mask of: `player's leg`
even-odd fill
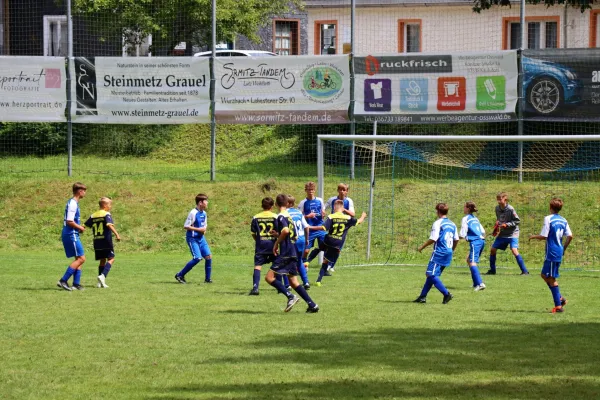
[[[432,276],[432,282],[434,287],[443,294],[443,304],[448,303],[453,297],[452,295],[445,286],[441,280],[440,277],[445,266],[442,267],[441,265],[433,263],[432,268],[428,267],[427,273]]]
[[[419,303],[426,303],[426,298],[429,292],[433,286],[433,276],[432,274],[435,264],[431,262],[428,265],[426,272],[426,280],[419,296],[412,302]]]
[[[321,251],[324,251],[323,244],[323,239],[325,235],[325,231],[311,231],[309,235],[314,235],[314,237],[317,241],[317,247],[312,250],[309,255],[307,259],[309,263],[315,258],[316,258]],[[311,242],[309,238],[309,242]]]
[[[180,283],[184,284],[187,283],[185,279],[185,275],[195,267],[199,263],[202,258],[199,243],[194,239],[187,239],[187,243],[189,248],[192,255],[192,259],[186,264],[182,270],[175,275],[175,279]]]
[[[210,249],[206,240],[203,236],[199,243],[200,251],[202,257],[205,261],[205,283],[211,283],[213,282],[211,278],[212,274],[212,257]]]
[[[292,287],[300,296],[307,304],[308,306],[307,312],[311,313],[318,312],[318,306],[311,298],[304,287],[300,284],[296,276],[290,273],[289,278],[290,283]]]
[[[84,288],[81,284],[82,271],[82,267],[85,261],[85,256],[83,255],[81,256],[77,256],[74,261],[71,265],[72,268],[75,267],[75,271],[73,275],[73,288],[79,290],[84,290]]]
[[[521,275],[529,275],[529,273],[526,267],[523,259],[518,250],[518,240],[517,238],[513,238],[511,242],[511,252],[512,252],[521,271]]]
[[[252,280],[253,282],[253,286],[249,294],[250,295],[259,295],[259,287],[262,265],[255,265],[253,271],[253,276]]]
[[[567,300],[561,296],[558,282],[560,262],[544,261],[541,275],[551,292],[554,304],[554,308],[552,309],[552,313],[564,311],[563,306],[567,305]]]
[[[470,270],[473,283],[474,290],[477,291],[485,289],[486,287],[482,280],[478,267],[479,259],[484,247],[483,241],[477,241],[475,242],[469,242],[470,248],[469,256],[467,257],[467,261]]]
[[[279,275],[283,273],[287,274],[287,267],[284,260],[279,259],[270,269],[265,277],[265,281],[275,288],[279,293],[283,293],[288,299],[287,305],[284,311],[289,312],[299,299],[299,298],[291,293],[281,282],[281,281],[277,275]],[[295,262],[295,258],[291,260]]]
[[[66,257],[70,258],[74,257],[74,261],[70,263],[62,277],[58,282],[57,286],[65,290],[69,291],[73,289],[68,284],[68,280],[75,275],[85,261],[84,249],[77,234],[72,234],[68,235],[63,235],[62,238],[63,246],[65,250]],[[79,280],[81,276],[81,272],[79,272]],[[75,284],[75,277],[74,282]]]
[[[505,238],[501,238],[497,237],[491,247],[489,260],[490,262],[490,269],[486,273],[486,275],[496,275],[496,255],[498,249],[504,250],[508,247],[508,242]]]
[[[304,252],[305,248],[305,244],[304,241],[299,241],[296,243],[297,251],[297,257],[298,261],[297,266],[298,272],[302,280],[305,289],[308,290],[310,289],[310,284],[308,279],[306,267],[304,266],[303,257]]]
[[[115,259],[115,255],[113,250],[109,250],[105,252],[104,257],[101,261],[101,264],[104,264],[104,266],[101,274],[98,275],[98,280],[102,288],[106,288],[110,287],[106,283],[106,279],[111,269],[114,264]]]

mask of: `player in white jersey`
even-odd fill
[[[67,258],[75,257],[75,260],[68,266],[66,271],[62,278],[58,281],[57,286],[65,290],[70,291],[74,289],[83,290],[83,286],[80,283],[82,266],[85,261],[84,249],[79,238],[80,233],[84,233],[85,227],[81,224],[79,204],[79,200],[85,197],[87,188],[83,183],[77,182],[72,186],[73,197],[68,201],[65,209],[62,233],[62,240],[65,253]],[[68,286],[68,281],[73,275],[73,287]]]
[[[288,194],[288,212],[296,228],[297,235],[296,244],[296,248],[298,252],[298,271],[303,283],[304,288],[309,291],[310,285],[305,266],[302,258],[307,245],[308,245],[308,223],[300,210],[295,207],[295,198]]]
[[[483,282],[478,268],[479,258],[485,246],[485,231],[477,217],[472,214],[478,211],[474,202],[469,201],[465,203],[464,210],[464,216],[461,223],[461,228],[459,236],[464,239],[469,243],[469,253],[466,260],[470,270],[473,282],[473,286],[475,291],[485,290],[486,286]]]

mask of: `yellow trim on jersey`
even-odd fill
[[[332,214],[331,214],[327,217],[330,219],[337,218],[348,219],[348,221],[351,217],[351,216],[346,214],[342,212],[337,212]]]
[[[262,211],[254,216],[253,218],[277,218],[277,214],[276,214],[271,211]]]
[[[110,213],[104,210],[99,210],[97,211],[91,215],[91,218],[102,218],[106,216],[107,214],[111,214]]]

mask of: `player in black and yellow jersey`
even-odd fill
[[[274,205],[274,200],[270,197],[266,197],[262,199],[262,207],[263,211],[254,216],[251,223],[251,232],[252,236],[255,241],[254,269],[253,276],[253,288],[248,295],[259,295],[259,285],[262,266],[272,262],[276,259],[273,253],[273,246],[277,238],[271,233],[275,226],[275,222],[277,218],[277,214],[273,213],[272,209]]]

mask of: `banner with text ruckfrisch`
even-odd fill
[[[65,112],[66,106],[66,77],[65,58],[59,57],[32,57],[12,56],[8,57],[0,57],[0,121],[7,122],[66,122]]]
[[[105,57],[86,58],[76,57],[71,64],[73,84],[71,85],[72,93],[72,121],[78,123],[161,124],[210,123],[210,78],[209,59],[203,58],[162,57],[142,58],[127,58]]]
[[[357,121],[392,123],[446,123],[469,122],[502,122],[516,119],[518,72],[516,51],[439,54],[414,53],[403,55],[374,55],[355,57],[355,98],[354,114]]]
[[[348,110],[350,99],[349,59],[347,55],[339,56],[309,56],[216,58],[215,63],[216,90],[215,97],[215,114],[217,121],[222,123],[257,124],[311,124],[348,122]]]

